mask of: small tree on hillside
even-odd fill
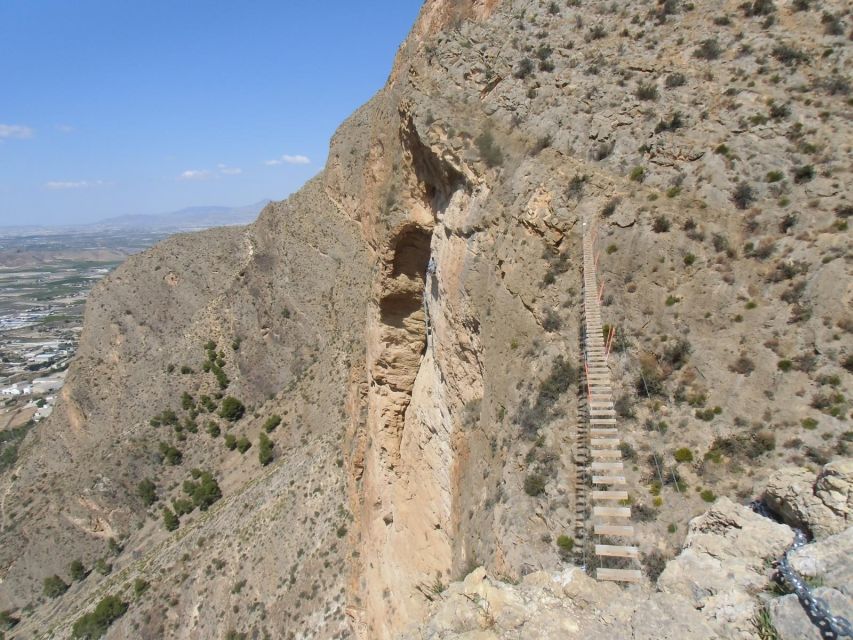
[[[231,422],[235,422],[242,418],[245,412],[245,407],[242,402],[232,396],[228,396],[223,399],[219,415],[223,418]]]

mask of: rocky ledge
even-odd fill
[[[589,640],[630,638],[634,640],[764,638],[787,640],[822,637],[796,596],[775,580],[777,562],[795,539],[792,527],[758,514],[750,508],[721,497],[707,512],[691,520],[681,553],[667,564],[657,581],[626,587],[596,581],[576,566],[561,572],[534,572],[511,584],[478,568],[434,597],[429,619],[401,636],[405,640],[517,640],[528,638],[571,640],[575,638]],[[801,468],[775,474],[766,489],[767,502],[776,516],[804,529],[824,532],[836,531],[790,553],[791,565],[827,604],[834,615],[853,620],[853,526],[846,526],[851,492],[851,465],[847,462],[827,465],[817,476]],[[811,503],[807,495],[838,508],[796,508]]]

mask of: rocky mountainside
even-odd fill
[[[670,619],[672,637],[766,637],[758,594],[792,533],[739,507],[767,491],[778,517],[806,525],[831,554],[843,548],[851,510],[849,484],[834,484],[830,508],[811,479],[828,462],[829,476],[849,478],[853,317],[849,230],[851,162],[850,9],[840,0],[652,1],[427,0],[384,88],[334,135],[326,169],[289,200],[268,205],[253,225],[177,236],[131,259],[98,286],[88,302],[81,347],[54,415],[32,432],[0,486],[0,612],[9,637],[274,638],[548,637],[498,619],[496,630],[439,622],[494,590],[566,633],[603,633],[629,618],[638,638]],[[634,519],[649,584],[629,589],[593,583],[571,565],[593,556],[572,546],[581,286],[580,217],[597,220],[605,321],[618,330],[612,363]],[[741,546],[738,530],[756,537]]]
[[[782,595],[768,568],[792,545],[793,530],[721,497],[705,514],[691,520],[681,553],[667,565],[653,589],[650,585],[637,585],[625,590],[611,583],[598,583],[575,566],[560,572],[534,572],[524,577],[520,583],[510,584],[490,578],[481,567],[450,586],[431,607],[431,616],[402,637],[414,639],[478,638],[484,640],[524,638],[618,638],[649,639],[774,638],[785,640],[824,638],[793,594]],[[790,553],[791,565],[816,588],[815,593],[829,604],[835,616],[853,617],[853,563],[849,562],[853,546],[853,526]],[[797,499],[840,500],[848,517],[853,466],[848,461],[839,491],[801,491],[794,489]],[[848,523],[837,515],[828,520],[841,527]],[[791,479],[784,471],[777,480]],[[796,521],[799,526],[816,520]],[[825,474],[839,473],[840,467]]]

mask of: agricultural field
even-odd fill
[[[27,432],[52,411],[56,396],[64,381],[66,369],[75,352],[82,324],[85,301],[92,287],[131,254],[145,249],[164,237],[166,233],[147,231],[85,233],[52,233],[15,237],[0,237],[0,471],[13,464],[17,456],[17,447]]]

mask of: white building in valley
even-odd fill
[[[11,397],[16,397],[24,395],[32,395],[32,387],[29,385],[23,385],[13,384],[12,386],[0,389],[0,395]]]

